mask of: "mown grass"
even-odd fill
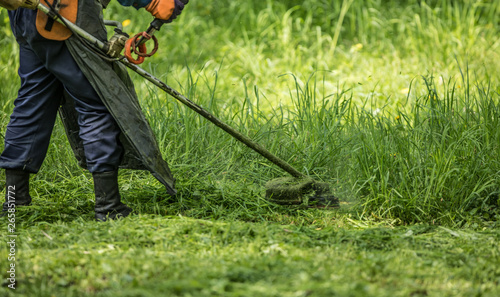
[[[250,223],[237,220],[201,220],[178,216],[162,216],[142,215],[138,217],[110,223],[105,226],[79,218],[73,221],[39,224],[38,228],[23,228],[20,233],[19,290],[29,296],[159,296],[418,296],[495,296],[498,292],[498,232],[490,230],[479,231],[457,230],[422,224],[397,228],[353,220],[346,216],[336,218],[317,213],[318,220],[312,223],[272,224],[266,221]]]
[[[119,179],[124,201],[135,209],[135,215],[120,221],[98,224],[93,221],[93,194],[90,174],[77,166],[60,124],[56,125],[48,155],[40,173],[32,177],[33,206],[17,209],[17,295],[34,296],[407,296],[498,296],[500,278],[498,237],[499,149],[499,91],[500,4],[496,1],[378,1],[374,0],[352,1],[223,1],[211,3],[191,2],[179,20],[159,31],[161,51],[143,67],[310,176],[329,183],[343,203],[341,209],[324,211],[273,205],[264,199],[264,182],[285,173],[137,76],[132,75],[145,112],[177,180],[178,196],[170,197],[153,177],[143,172],[122,170]],[[16,47],[2,9],[0,81],[7,82],[1,89],[1,124],[5,129],[18,86]],[[147,28],[150,18],[146,12],[123,8],[112,2],[105,14],[106,18],[132,21],[125,28],[130,34]],[[7,245],[0,246],[2,272],[7,265]],[[13,294],[4,281],[0,293]]]

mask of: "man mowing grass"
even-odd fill
[[[32,199],[29,193],[29,175],[38,172],[46,155],[58,110],[64,123],[69,140],[80,164],[91,172],[94,180],[95,206],[95,220],[102,221],[128,216],[133,209],[121,202],[117,177],[119,167],[150,170],[156,178],[164,183],[169,194],[175,194],[174,181],[166,164],[161,158],[156,141],[139,107],[135,92],[126,71],[115,63],[102,58],[102,54],[88,48],[68,29],[37,10],[38,0],[0,0],[0,6],[7,8],[13,33],[19,45],[20,63],[18,72],[21,84],[5,135],[5,146],[0,158],[0,168],[5,168],[6,182],[6,200],[3,205],[2,214],[14,207],[30,205]],[[41,4],[51,7],[54,14],[59,13],[97,38],[106,41],[107,35],[102,17],[102,11],[111,0],[82,0],[78,1],[62,0],[51,1],[41,0]],[[175,0],[117,0],[123,5],[144,8],[156,18],[169,23],[178,16],[184,7],[183,1]],[[134,124],[135,129],[131,128],[130,123]]]

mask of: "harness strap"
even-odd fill
[[[55,21],[53,18],[48,18],[44,28],[47,31],[51,31]],[[59,10],[59,2],[58,0],[54,0],[52,3],[52,5],[57,13]]]

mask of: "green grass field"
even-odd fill
[[[55,127],[49,152],[40,172],[31,178],[33,206],[17,209],[15,261],[9,259],[8,218],[1,218],[0,246],[1,296],[438,296],[500,296],[500,128],[500,0],[397,0],[225,1],[207,3],[191,0],[180,18],[159,31],[160,51],[141,66],[300,170],[318,180],[328,182],[341,201],[340,209],[322,210],[274,205],[264,198],[264,183],[287,174],[137,75],[131,73],[145,113],[177,181],[178,194],[172,198],[148,172],[121,170],[119,179],[123,199],[136,213],[125,219],[104,223],[94,222],[92,176],[76,164],[60,121]],[[17,46],[9,27],[6,9],[0,10],[0,124],[4,132],[19,88]],[[113,0],[104,18],[123,21],[129,35],[146,29],[152,19],[145,11],[122,7]],[[9,265],[15,263],[16,290],[9,288]]]

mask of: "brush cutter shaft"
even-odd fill
[[[124,59],[119,60],[129,68],[157,86],[176,99],[214,124],[261,155],[265,158],[293,176],[297,178],[307,177],[285,161],[274,155],[262,146],[225,123],[169,86],[143,69],[136,65],[131,63]],[[66,25],[74,32],[105,52],[106,52],[108,46],[71,22],[58,19],[55,20]],[[38,9],[48,14],[50,9],[39,3]]]

